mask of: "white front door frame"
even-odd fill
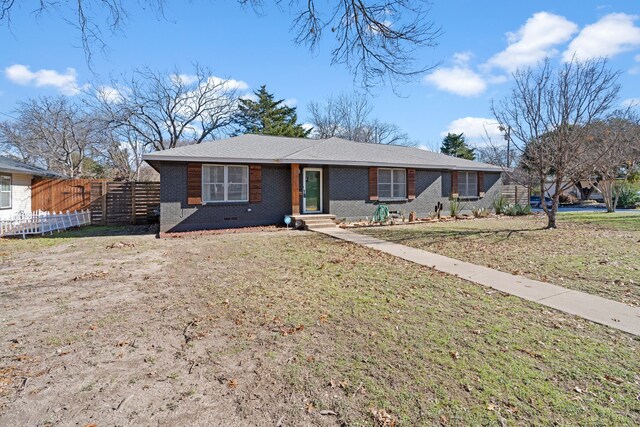
[[[322,213],[323,211],[323,168],[303,168],[303,213]],[[315,211],[308,211],[306,204],[306,171],[315,172],[319,172],[319,210]]]

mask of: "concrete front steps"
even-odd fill
[[[336,228],[336,216],[329,214],[304,214],[300,215],[292,215],[292,218],[296,227],[307,230],[312,230],[330,228]]]

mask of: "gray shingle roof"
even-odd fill
[[[247,134],[222,140],[212,141],[146,154],[143,158],[146,162],[168,161],[260,163],[279,163],[286,164],[295,163],[327,165],[410,167],[458,170],[502,171],[500,167],[492,165],[458,158],[417,148],[354,142],[338,138],[320,139],[310,139],[279,137]]]
[[[8,157],[0,156],[0,172],[5,172],[25,174],[44,177],[49,176],[60,176],[57,174],[44,169],[26,164],[13,159]]]

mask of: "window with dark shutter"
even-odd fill
[[[374,167],[369,167],[369,200],[378,200],[378,168]]]
[[[452,171],[451,174],[451,197],[453,198],[457,198],[458,196],[458,172],[456,171]]]
[[[262,200],[261,195],[262,182],[261,169],[261,165],[250,165],[249,182],[250,189],[249,200],[250,203],[261,203]]]
[[[414,169],[407,169],[407,198],[410,200],[414,200],[416,197],[416,170]]]
[[[187,205],[197,205],[202,204],[202,163],[189,163],[187,166]]]

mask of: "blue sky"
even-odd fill
[[[109,79],[143,66],[170,71],[176,67],[187,74],[195,61],[213,69],[217,75],[241,81],[243,90],[249,92],[264,84],[280,98],[288,99],[297,105],[300,121],[307,121],[307,103],[329,96],[358,89],[349,70],[341,65],[330,66],[331,34],[326,34],[317,51],[311,53],[306,47],[294,45],[287,5],[266,8],[262,15],[244,9],[235,2],[196,0],[168,6],[163,19],[134,6],[121,32],[105,35],[108,51],[95,53],[91,70],[87,67],[76,29],[47,14],[37,18],[24,10],[17,10],[10,29],[0,26],[0,114],[11,115],[18,101],[37,96],[63,94],[74,97],[74,87]],[[492,133],[498,132],[489,124],[491,99],[500,100],[510,91],[512,71],[519,66],[533,65],[548,55],[558,64],[575,51],[579,57],[608,56],[612,69],[621,70],[621,103],[640,98],[640,1],[484,1],[470,0],[444,1],[434,0],[430,16],[443,30],[438,47],[420,50],[417,60],[422,64],[441,63],[435,71],[396,88],[399,96],[388,85],[374,89],[371,100],[376,117],[399,125],[424,146],[437,146],[447,131],[464,132],[471,141],[480,144],[485,127]]]

